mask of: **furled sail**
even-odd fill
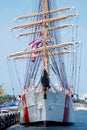
[[[71,24],[67,24],[59,26],[48,28],[47,27],[47,31],[56,30],[57,29],[61,29],[69,27],[73,27],[75,25]],[[38,33],[42,32],[42,30],[37,30],[35,31],[26,33],[18,35],[17,38],[24,36],[25,36]]]
[[[14,54],[9,55],[8,57],[11,57],[18,56],[26,54],[30,54],[34,52],[34,53],[37,52],[44,51],[45,48],[44,47],[40,47],[42,48],[39,48],[35,50],[27,50],[23,52],[19,52]],[[81,43],[79,42],[75,42],[77,43],[72,42],[70,43],[63,43],[56,45],[50,46],[46,46],[46,51],[47,50],[58,48],[69,46]]]
[[[46,12],[42,12],[35,14],[30,15],[22,16],[16,19],[15,20],[15,21],[23,19],[32,18],[30,17],[40,16],[42,14],[43,15],[47,14],[54,13],[62,11],[71,10],[69,9],[74,9],[74,7],[68,7],[66,8],[61,8],[57,10],[51,10]]]
[[[45,23],[50,23],[58,21],[60,21],[71,18],[71,17],[78,16],[78,14],[68,14],[70,15],[62,16],[55,18],[46,19],[42,21],[42,20],[29,24],[20,25],[12,28],[12,31],[14,29],[18,29],[23,28],[24,29],[34,26],[40,26],[42,22]]]

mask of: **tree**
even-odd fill
[[[1,84],[0,87],[0,94],[1,96],[4,92],[4,89],[2,87],[3,84]]]

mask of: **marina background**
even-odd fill
[[[20,85],[15,73],[13,72],[15,71],[13,67],[14,66],[10,66],[12,67],[12,73],[14,73],[10,76],[14,79],[10,79],[9,74],[8,68],[8,64],[7,60],[5,56],[9,55],[11,53],[17,52],[28,48],[28,42],[24,41],[20,39],[16,39],[15,33],[10,30],[15,24],[14,22],[14,18],[15,18],[22,15],[23,14],[28,14],[29,10],[30,12],[29,8],[30,0],[23,0],[25,1],[17,0],[14,1],[10,0],[1,0],[0,3],[0,75],[1,73],[0,79],[0,83],[8,94],[13,94],[13,89],[15,88],[14,92],[15,92],[16,95],[20,93],[21,89],[24,79],[25,73],[24,69],[25,68],[25,63],[18,61],[19,63],[17,67],[18,68],[20,68],[20,73],[18,73],[19,77],[21,77],[20,81]],[[78,38],[81,42],[82,40],[82,48],[81,63],[80,70],[79,87],[79,95],[83,95],[83,94],[87,93],[87,57],[86,59],[87,51],[87,35],[86,37],[87,31],[87,20],[86,16],[87,10],[86,4],[87,6],[87,2],[86,0],[82,1],[76,0],[66,0],[67,6],[72,6],[72,5],[76,7],[76,12],[79,13],[78,24]],[[59,0],[57,1],[62,1],[62,4],[64,0]],[[23,69],[23,64],[24,66],[24,68]],[[12,83],[13,81],[13,85]]]

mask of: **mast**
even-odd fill
[[[27,21],[25,24],[21,23],[18,25],[11,28],[11,30],[15,30],[15,29],[20,31],[20,29],[24,32],[22,33],[19,32],[19,35],[17,35],[17,38],[24,36],[33,35],[35,34],[41,38],[35,37],[33,41],[29,43],[31,43],[40,40],[41,44],[37,43],[36,46],[33,46],[31,45],[29,49],[28,49],[24,51],[14,53],[16,54],[11,54],[6,58],[18,59],[22,59],[31,58],[31,60],[32,62],[32,59],[41,58],[43,59],[43,64],[49,75],[49,58],[50,56],[52,66],[54,70],[57,70],[56,77],[57,75],[59,79],[60,78],[61,83],[66,89],[68,85],[66,76],[65,71],[66,71],[64,65],[62,61],[63,61],[63,57],[61,55],[71,53],[74,53],[74,51],[68,51],[68,50],[67,47],[72,46],[76,44],[78,44],[81,42],[68,42],[68,40],[62,43],[57,43],[59,35],[57,38],[56,32],[53,32],[55,30],[63,29],[71,27],[75,27],[74,26],[70,21],[68,24],[67,20],[77,16],[79,15],[72,12],[72,13],[69,11],[67,10],[72,10],[75,8],[73,7],[66,7],[53,10],[49,8],[51,8],[49,5],[49,0],[40,0],[39,4],[37,5],[41,4],[42,6],[42,11],[40,7],[39,10],[32,11],[37,12],[29,15],[22,16],[16,19],[17,20],[25,20],[29,18],[32,18],[32,21],[35,16],[37,19],[31,22],[31,21]],[[55,40],[55,42],[53,38],[52,40],[50,34],[52,34],[53,33]],[[35,64],[39,62],[36,61],[36,63],[32,65],[34,66],[32,70],[35,68]],[[69,13],[62,14],[61,12],[62,12],[65,11]],[[66,49],[67,51],[61,51],[63,48]],[[59,57],[54,58],[56,55],[60,55],[61,56],[57,56]],[[53,4],[51,0],[50,2],[51,6]],[[54,60],[58,58],[58,61]],[[62,49],[57,50],[59,49],[57,48],[62,48]],[[49,45],[51,41],[51,43],[53,44]],[[33,76],[33,70],[31,76],[32,74]],[[36,34],[40,33],[39,34],[39,35]],[[40,66],[39,63],[38,66]],[[60,13],[61,13],[61,14],[57,14]],[[54,16],[52,15],[55,14]],[[32,55],[35,54],[37,55]],[[41,18],[42,16],[42,20]],[[57,24],[58,22],[58,26]],[[35,43],[33,44],[35,45]],[[65,22],[62,22],[63,21]],[[40,35],[41,34],[43,35]]]
[[[44,66],[49,73],[48,63],[49,61],[48,54],[48,50],[46,50],[46,45],[47,47],[49,43],[47,42],[46,42],[44,44],[45,47],[44,52]],[[44,30],[43,34],[44,32],[44,37],[45,41],[49,41],[49,37],[48,28],[48,23],[47,21],[44,25]],[[47,12],[48,10],[48,0],[42,0],[42,6],[44,10],[44,12]],[[45,14],[45,19],[49,20],[47,19],[49,19],[48,14]]]

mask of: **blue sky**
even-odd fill
[[[22,15],[23,14],[27,14],[31,0],[13,0],[15,1],[9,0],[0,0],[0,84],[3,84],[3,88],[7,91],[6,92],[11,94],[13,93],[12,88],[11,79],[9,78],[9,74],[7,61],[5,57],[11,53],[23,50],[27,48],[27,43],[21,40],[21,41],[16,39],[14,33],[11,32],[10,29],[12,27],[16,24],[14,24],[14,19],[17,17]],[[82,57],[81,64],[81,74],[80,79],[79,94],[81,95],[85,93],[87,93],[87,0],[82,1],[76,0],[71,0],[71,3],[76,7],[79,14],[78,24],[79,26],[78,39],[82,41],[82,54],[81,59]],[[12,82],[14,82],[13,85],[13,86],[18,89],[15,90],[17,93],[20,92],[20,89],[18,81],[16,76],[14,72],[12,76],[13,76]],[[24,69],[22,66],[21,61],[18,66],[19,69],[20,67],[20,72],[22,72],[18,75],[21,77],[21,82],[25,80],[22,79],[24,78],[23,76],[25,72],[24,73]],[[70,0],[65,0],[67,1],[69,1]]]

